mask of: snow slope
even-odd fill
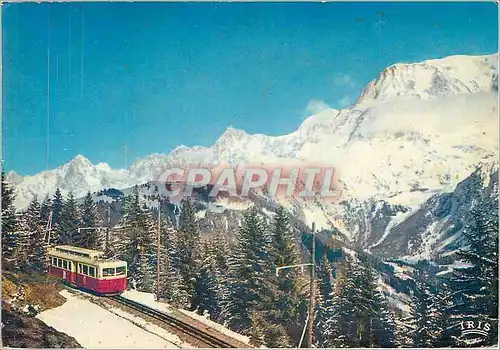
[[[146,325],[144,320],[137,320],[135,316],[116,310],[116,313],[106,310],[84,298],[75,295],[66,290],[60,292],[67,300],[64,304],[56,308],[47,310],[35,316],[57,330],[72,336],[83,346],[87,348],[139,348],[144,349],[179,348],[180,341],[177,336],[168,333],[163,329],[153,325]],[[143,321],[141,326],[149,330],[140,328],[130,321],[138,322]],[[188,345],[185,347],[193,347]]]

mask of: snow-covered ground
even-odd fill
[[[210,320],[206,317],[190,311],[180,309],[179,311],[203,323],[209,327],[217,331],[235,339],[245,344],[249,344],[250,339],[247,337],[238,333],[232,331],[220,324]]]
[[[37,315],[37,318],[59,331],[74,337],[83,347],[94,348],[139,348],[143,349],[160,348],[178,348],[182,347],[193,348],[193,346],[181,342],[178,337],[155,325],[151,324],[140,318],[119,309],[111,308],[107,310],[93,303],[87,299],[64,290],[59,293],[68,300],[61,306],[47,310]]]
[[[135,301],[144,305],[165,313],[170,314],[172,313],[172,307],[166,303],[156,301],[153,293],[149,293],[132,290],[127,290],[122,293],[121,296],[128,299]]]
[[[173,308],[166,303],[161,302],[157,302],[155,299],[154,294],[150,293],[140,292],[132,290],[128,290],[123,293],[122,296],[129,299],[163,312],[172,313]],[[197,314],[189,311],[180,309],[175,309],[192,318],[221,333],[239,341],[246,344],[249,344],[249,338],[247,337],[232,331],[220,324],[212,321],[203,316]]]

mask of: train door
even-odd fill
[[[80,263],[78,263],[77,266],[78,267],[76,276],[76,281],[78,286],[84,286],[86,283],[86,279],[84,275],[83,274],[83,265]]]
[[[62,262],[62,278],[67,281],[69,281],[70,274],[68,270],[68,265],[69,261],[63,259]]]
[[[76,267],[74,262],[70,261],[69,262],[69,275],[70,273],[69,279],[70,283],[75,284],[76,282]]]

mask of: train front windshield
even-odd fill
[[[125,275],[126,271],[126,267],[124,266],[119,266],[121,267],[111,268],[103,268],[103,275],[104,277],[111,276],[116,276]]]

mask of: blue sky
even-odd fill
[[[455,54],[490,54],[498,51],[497,6],[492,2],[479,3],[124,3],[37,3],[4,4],[2,12],[3,52],[2,151],[6,169],[29,174],[56,167],[82,153],[94,163],[105,161],[115,168],[127,167],[136,159],[155,152],[167,153],[180,144],[210,146],[229,125],[251,133],[282,134],[295,130],[307,114],[324,105],[341,108],[354,101],[363,87],[385,67],[396,62],[413,62]],[[49,151],[47,155],[47,105],[50,112]]]

